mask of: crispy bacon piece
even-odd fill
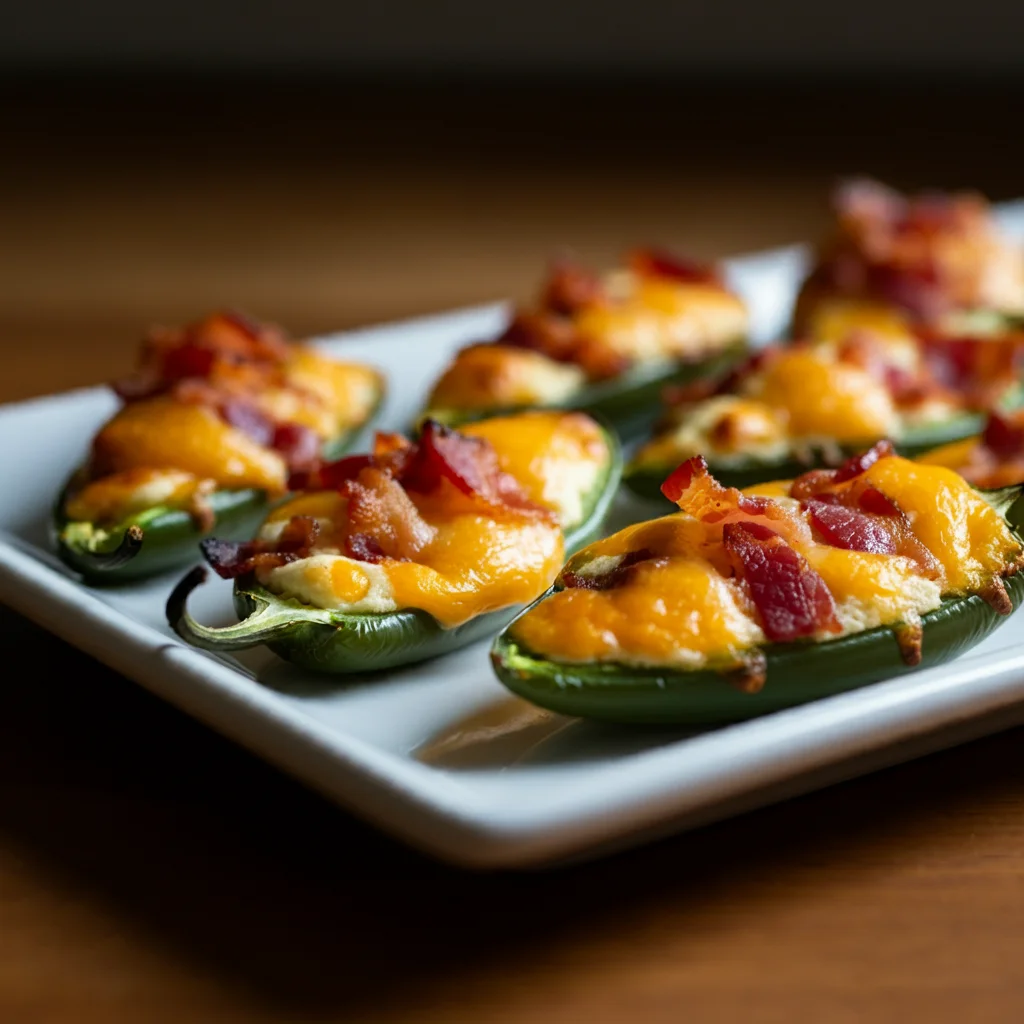
[[[563,316],[569,316],[586,306],[603,302],[606,297],[600,276],[575,263],[563,260],[555,263],[551,269],[539,303],[542,309]]]
[[[942,574],[941,565],[932,553],[917,537],[908,518],[894,501],[861,477],[879,459],[892,454],[891,445],[883,441],[872,449],[850,460],[838,470],[815,470],[796,479],[790,490],[791,497],[799,499],[817,533],[829,545],[847,550],[903,556],[915,561],[919,573],[927,578],[938,579]]]
[[[883,440],[878,442],[866,451],[852,457],[836,470],[832,479],[832,483],[841,483],[861,475],[882,458],[893,456],[895,451],[891,441]]]
[[[384,559],[412,560],[433,541],[436,531],[421,514],[410,494],[430,494],[448,486],[454,489],[453,502],[472,511],[485,511],[495,516],[505,509],[519,516],[552,520],[555,514],[531,501],[515,478],[501,470],[494,448],[484,439],[468,437],[428,419],[415,443],[393,434],[378,434],[373,454],[353,455],[292,474],[289,485],[292,490],[337,490],[347,501],[347,521],[343,546],[347,556],[363,561],[378,562]]]
[[[598,338],[580,334],[572,320],[562,316],[543,312],[518,312],[495,343],[538,352],[555,361],[574,364],[580,367],[591,380],[609,379],[623,373],[630,365],[629,359]]]
[[[389,557],[378,542],[370,535],[363,533],[356,533],[346,536],[344,548],[346,555],[354,560],[377,564]]]
[[[422,516],[402,485],[386,470],[371,466],[362,470],[356,479],[346,480],[339,491],[348,501],[347,508],[346,551],[354,558],[365,552],[372,555],[365,561],[379,561],[381,556],[397,560],[412,560],[433,541],[437,531]]]
[[[939,387],[954,395],[966,408],[985,409],[995,404],[1018,378],[1021,365],[1021,354],[1024,350],[1024,336],[1013,331],[996,337],[950,337],[921,329],[918,335],[922,347],[925,364],[930,375]]]
[[[550,518],[553,513],[531,501],[516,478],[501,470],[496,453],[491,445],[483,439],[463,435],[432,420],[424,422],[417,446],[401,453],[405,461],[398,473],[402,485],[412,491],[426,493],[435,491],[445,479],[464,495],[478,499],[492,508],[505,508],[539,518]]]
[[[978,196],[966,194],[947,195],[928,193],[908,198],[871,180],[857,180],[841,184],[832,197],[837,221],[836,235],[824,249],[820,263],[808,283],[813,290],[878,299],[899,306],[918,322],[932,322],[950,310],[979,302],[978,259],[982,259],[991,231],[986,203]]]
[[[1024,415],[1012,418],[993,412],[989,416],[981,437],[982,445],[998,459],[1005,460],[1024,458]]]
[[[893,531],[884,520],[857,510],[812,499],[803,503],[802,507],[808,512],[813,526],[829,545],[848,550],[879,554],[896,555],[897,546]]]
[[[680,257],[666,250],[655,247],[635,249],[628,255],[627,264],[633,272],[642,277],[659,277],[682,283],[693,283],[723,285],[723,281],[720,268],[712,264],[702,263]]]
[[[681,464],[664,482],[661,487],[662,493],[671,501],[696,518],[711,523],[720,521],[732,512],[740,512],[749,515],[771,515],[773,510],[772,503],[766,498],[747,496],[737,489],[724,487],[711,475],[705,457],[698,455]]]
[[[821,576],[776,532],[758,521],[730,522],[723,528],[723,543],[733,562],[736,573],[746,584],[767,638],[773,642],[789,642],[823,633],[841,632],[832,595]]]
[[[287,355],[288,343],[278,328],[261,325],[237,312],[219,312],[179,329],[156,328],[149,333],[144,341],[139,369],[134,375],[114,383],[113,388],[124,401],[133,401],[165,393],[182,380],[209,380],[222,368],[243,366],[266,373],[277,367]]]
[[[241,542],[230,542],[212,538],[202,541],[200,545],[204,557],[218,575],[226,579],[233,579],[250,573],[259,568],[274,568],[308,556],[314,548],[320,532],[319,523],[310,516],[298,516],[291,519],[275,542],[256,540]]]

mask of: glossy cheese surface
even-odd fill
[[[510,417],[497,417],[464,426],[462,433],[487,440],[496,451],[501,468],[519,481],[533,500],[557,513],[564,528],[569,528],[583,518],[582,497],[591,491],[608,462],[609,453],[604,434],[593,419],[582,414],[533,411]]]
[[[883,379],[842,356],[841,345],[830,340],[774,351],[765,364],[742,378],[734,391],[678,406],[672,413],[669,425],[637,452],[634,464],[660,466],[677,463],[696,454],[704,454],[723,465],[754,459],[769,461],[786,458],[807,447],[867,446],[880,438],[900,439],[909,429],[944,421],[960,409],[952,400],[939,396],[902,406],[897,404]],[[921,362],[920,347],[905,334],[894,330],[890,335],[874,335],[875,343],[881,345],[888,365],[915,374]]]
[[[748,323],[745,307],[738,297],[714,285],[684,284],[653,278],[633,278],[630,274],[624,297],[613,303],[592,305],[575,315],[575,326],[582,335],[600,340],[618,353],[638,362],[655,362],[696,356],[742,338],[746,334]]]
[[[64,511],[71,519],[95,522],[116,521],[151,507],[186,508],[199,496],[213,490],[253,488],[277,495],[285,490],[288,474],[284,457],[228,424],[213,408],[163,395],[127,404],[101,428],[94,440],[92,467],[94,478],[71,494]],[[384,385],[379,374],[372,368],[329,360],[307,345],[292,345],[281,367],[278,382],[246,393],[242,397],[276,423],[293,423],[310,429],[324,442],[369,420]],[[242,365],[236,368],[241,378],[253,368]]]
[[[441,414],[445,410],[465,410],[470,411],[536,405],[553,405],[565,401],[586,382],[586,377],[582,370],[574,365],[558,362],[538,352],[499,344],[475,346],[462,350],[435,385],[428,401],[429,408]]]
[[[626,367],[664,364],[709,355],[745,338],[748,328],[748,314],[741,299],[716,285],[678,282],[620,271],[605,276],[606,300],[590,302],[558,322],[585,345],[592,341],[603,351],[622,358]],[[539,351],[499,343],[475,345],[461,351],[434,387],[427,404],[429,409],[436,412],[565,404],[589,379],[576,363],[557,361]]]
[[[270,589],[316,606],[365,613],[420,608],[433,616],[448,628],[487,612],[531,601],[552,582],[564,560],[564,540],[560,522],[570,526],[583,517],[583,497],[593,491],[611,456],[601,431],[589,417],[574,413],[535,412],[476,423],[463,432],[488,439],[505,471],[517,477],[531,499],[557,512],[557,521],[505,514],[496,517],[463,510],[433,496],[410,495],[434,535],[414,561],[385,560],[371,565],[342,555],[337,538],[344,535],[347,501],[335,491],[300,495],[273,510],[260,535],[273,540],[294,515],[312,516],[321,524],[321,537],[314,555],[259,574],[260,581]]]
[[[287,474],[284,459],[277,453],[260,445],[241,431],[225,423],[215,411],[203,405],[176,402],[167,396],[127,404],[99,432],[94,442],[94,458],[105,474],[128,469],[170,469],[189,473],[202,480],[209,479],[224,488],[259,488],[279,493],[285,489]]]
[[[342,432],[362,424],[369,418],[380,394],[381,384],[380,375],[369,367],[357,364],[342,363],[325,357],[309,346],[294,346],[282,368],[285,387],[267,389],[256,395],[258,406],[278,422],[293,422],[312,429],[325,441]]]
[[[721,545],[718,529],[681,512],[628,528],[591,546],[574,557],[567,568],[584,577],[604,577],[630,552],[646,551],[646,558],[615,584],[604,589],[566,588],[548,596],[514,624],[514,638],[538,655],[568,662],[608,661],[687,668],[734,664],[740,651],[765,642],[757,614]],[[787,497],[789,482],[763,485],[748,492],[778,498],[787,521],[767,520],[823,579],[833,598],[842,635],[880,626],[915,622],[947,596],[976,591],[1020,557],[1021,547],[1000,516],[955,473],[893,457],[879,460],[864,476],[905,512],[915,535],[942,564],[941,579],[926,578],[909,557],[840,549],[819,541],[799,503]]]

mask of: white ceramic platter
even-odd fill
[[[596,854],[741,811],[1024,721],[1024,616],[1020,612],[975,651],[954,663],[736,726],[700,731],[613,728],[549,715],[509,696],[491,675],[485,643],[419,666],[344,683],[295,671],[266,651],[224,659],[190,648],[173,636],[164,622],[164,600],[180,573],[114,589],[85,588],[48,550],[48,517],[54,497],[116,401],[105,389],[96,388],[0,407],[0,479],[0,600],[394,835],[441,858],[473,868],[532,866]],[[488,336],[505,318],[504,306],[495,305],[324,338],[323,348],[382,368],[391,381],[383,428],[402,429],[418,408],[428,385],[459,345]],[[803,250],[789,248],[730,261],[730,276],[752,305],[759,341],[782,331],[804,263]],[[216,580],[196,592],[190,606],[204,622],[232,622],[228,583]],[[1024,239],[1023,202],[1000,210],[1006,228]],[[641,515],[622,497],[609,530]]]

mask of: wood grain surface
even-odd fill
[[[0,608],[0,1022],[356,1021],[360,1022],[1015,1021],[1024,1017],[1024,736],[1017,730],[597,863],[532,874],[465,874],[402,848],[18,616]],[[0,168],[0,401],[98,382],[125,370],[145,324],[178,321],[230,303],[304,334],[529,292],[546,258],[563,246],[602,262],[636,241],[665,241],[706,257],[798,240],[821,227],[825,189],[836,174],[867,170],[903,185],[974,185],[1001,199],[1021,192],[1020,88],[1002,83],[948,89],[827,85],[524,88],[301,83],[2,82],[4,159]]]

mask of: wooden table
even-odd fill
[[[1017,730],[599,863],[541,874],[472,875],[442,867],[400,847],[8,610],[0,614],[0,1020],[13,1022],[348,1021],[1012,1021],[1024,1012],[1024,764]],[[978,185],[999,199],[1020,191],[1019,91],[989,85],[941,94],[795,85],[746,92],[736,87],[541,90],[230,84],[6,83],[0,197],[0,332],[5,352],[2,401],[100,381],[125,369],[144,324],[177,321],[227,303],[311,332],[529,292],[547,255],[562,244],[602,262],[633,241],[662,240],[708,256],[806,238],[822,224],[824,191],[835,172],[866,169],[905,185]]]

